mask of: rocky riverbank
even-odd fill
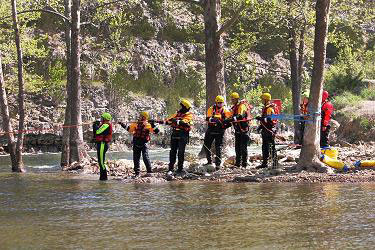
[[[288,148],[279,150],[279,169],[256,169],[255,167],[261,163],[261,155],[258,153],[251,154],[249,158],[249,166],[246,168],[235,168],[233,164],[234,162],[234,156],[227,156],[221,170],[216,170],[213,165],[204,166],[206,159],[199,159],[197,156],[188,154],[186,158],[185,171],[183,174],[179,174],[167,175],[168,163],[161,161],[153,161],[153,174],[145,174],[145,167],[141,164],[142,174],[137,178],[133,178],[133,162],[130,160],[124,160],[108,161],[109,172],[110,178],[127,183],[161,183],[169,181],[200,181],[223,182],[254,182],[258,183],[281,182],[306,183],[333,182],[375,182],[375,171],[370,168],[355,168],[354,163],[359,160],[370,160],[375,154],[375,143],[370,144],[353,145],[339,148],[339,159],[345,162],[350,167],[349,171],[344,172],[336,170],[327,166],[326,173],[306,172],[308,171],[296,172],[293,168],[298,160],[299,153],[300,149],[294,149]],[[92,158],[88,161],[80,166],[76,165],[71,172],[77,172],[87,174],[99,174],[99,171],[96,159]]]

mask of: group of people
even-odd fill
[[[261,98],[263,105],[261,115],[253,118],[250,113],[252,107],[245,99],[241,100],[238,93],[234,92],[229,96],[231,97],[232,107],[228,109],[225,105],[225,101],[224,97],[220,95],[215,98],[215,102],[207,111],[206,116],[207,128],[204,139],[203,145],[207,160],[207,164],[212,164],[212,157],[214,156],[214,162],[216,170],[220,169],[222,162],[222,153],[224,136],[225,130],[233,126],[235,135],[235,166],[246,168],[248,163],[248,152],[247,148],[249,141],[250,120],[255,119],[260,122],[257,131],[261,133],[262,141],[262,163],[255,168],[267,168],[270,158],[274,167],[277,163],[277,154],[275,146],[275,142],[277,119],[272,118],[278,108],[272,100],[270,93],[262,93]],[[177,174],[183,173],[185,150],[187,144],[189,140],[189,133],[193,124],[193,114],[191,111],[192,105],[188,100],[182,99],[180,103],[180,108],[177,112],[166,119],[161,121],[151,120],[148,112],[140,112],[138,119],[128,125],[122,122],[118,123],[126,130],[133,135],[133,150],[134,172],[136,178],[140,173],[140,159],[141,154],[148,174],[152,172],[151,164],[148,152],[148,143],[152,134],[157,134],[159,131],[157,124],[169,125],[172,130],[171,136],[168,174],[172,175],[177,161]],[[112,116],[108,113],[103,113],[101,117],[101,122],[94,122],[93,129],[97,147],[97,154],[100,171],[100,180],[107,180],[107,174],[105,162],[105,155],[108,149],[108,144],[112,138]],[[322,127],[321,146],[328,146],[329,123],[333,108],[332,104],[328,100],[328,91],[323,91],[322,116]],[[308,99],[304,98],[301,107],[301,114],[308,114]],[[213,154],[211,147],[214,142],[215,148],[215,154]],[[301,130],[304,130],[304,122],[302,122]]]

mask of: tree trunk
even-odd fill
[[[16,150],[16,154],[17,162],[15,166],[12,166],[12,171],[17,172],[24,172],[22,155],[23,145],[24,133],[22,132],[24,129],[25,112],[24,109],[24,90],[23,67],[23,59],[22,50],[20,42],[20,34],[17,15],[16,0],[12,0],[12,11],[13,23],[15,34],[15,41],[17,49],[18,71],[18,103],[19,125],[19,132],[17,136]]]
[[[324,72],[324,68],[326,56],[326,50],[327,34],[329,19],[330,0],[316,0],[316,22],[315,27],[314,50],[314,59],[312,79],[310,90],[309,103],[308,109],[310,113],[320,112],[321,99],[323,88]],[[312,169],[320,171],[326,169],[319,160],[320,148],[320,119],[320,115],[316,115],[313,122],[306,123],[304,138],[304,143],[301,152],[298,165],[299,169]]]
[[[71,120],[70,116],[71,108],[70,86],[71,82],[71,28],[70,24],[67,20],[65,23],[65,33],[66,55],[66,67],[67,71],[66,94],[66,99],[65,118],[63,131],[62,136],[62,142],[61,163],[61,167],[63,168],[69,165],[70,160],[70,149],[69,145],[70,141],[70,130],[69,126],[71,125]],[[64,0],[65,10],[65,16],[71,20],[71,0]]]
[[[298,52],[298,78],[300,89],[301,89],[302,84],[302,80],[303,68],[305,61],[305,26],[306,28],[305,24],[301,29],[300,34],[300,38]]]
[[[300,115],[301,89],[301,85],[299,79],[298,71],[298,67],[299,63],[297,57],[297,51],[296,34],[295,29],[296,28],[292,27],[289,32],[289,57],[291,69],[292,92],[293,111],[294,115]],[[301,139],[302,134],[301,136],[300,122],[296,120],[294,122],[294,141],[295,143],[299,143]]]
[[[2,67],[1,52],[0,53],[0,104],[2,120],[2,127],[4,132],[6,133],[8,142],[8,150],[10,155],[12,167],[12,171],[16,171],[18,164],[17,166],[16,149],[16,145],[12,131],[12,126],[10,122],[9,110],[7,100],[7,96],[5,88],[5,83],[3,75]]]
[[[84,148],[83,139],[82,123],[81,110],[81,90],[80,75],[80,56],[81,52],[80,43],[80,0],[72,0],[72,20],[71,43],[71,76],[70,91],[69,95],[71,98],[71,113],[70,111],[71,124],[72,126],[70,130],[70,152],[69,163],[78,162],[82,162],[83,158],[85,158],[87,154]]]
[[[221,4],[220,0],[206,0],[204,3],[204,11],[205,33],[205,57],[206,79],[206,108],[208,109],[214,102],[216,96],[221,95],[225,96],[224,66],[223,53],[223,39],[221,35],[217,35],[217,31],[219,30],[221,26],[220,22],[221,16]]]

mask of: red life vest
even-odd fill
[[[107,129],[100,134],[97,134],[95,137],[96,141],[99,142],[110,142],[112,139],[112,124],[108,121],[104,121],[100,123],[99,128],[104,124],[108,124],[110,126]]]
[[[334,110],[334,108],[331,102],[329,101],[324,101],[322,105],[321,112],[321,120],[322,126],[328,126],[330,124],[331,116]]]
[[[134,136],[135,138],[139,138],[148,141],[150,141],[150,130],[148,129],[146,129],[146,122],[138,122],[135,131]]]
[[[191,130],[191,126],[186,126],[178,125],[177,122],[173,122],[171,125],[171,127],[178,130],[182,130],[188,132]],[[179,110],[174,118],[178,120],[183,120],[184,118],[189,112],[185,113],[179,112]]]

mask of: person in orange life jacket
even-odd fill
[[[302,102],[300,105],[300,112],[302,116],[302,120],[300,124],[301,138],[299,144],[301,145],[303,144],[303,140],[305,127],[305,121],[302,121],[304,120],[308,120],[309,118],[309,117],[305,115],[308,115],[308,102],[309,92],[308,90],[304,92],[303,91],[302,98]]]
[[[204,149],[206,154],[207,162],[206,164],[212,164],[211,153],[211,146],[214,140],[215,142],[215,146],[216,154],[215,161],[216,169],[219,169],[221,164],[221,152],[222,150],[224,133],[226,128],[226,124],[224,124],[224,120],[230,117],[231,115],[230,111],[224,106],[224,97],[220,95],[215,98],[215,104],[208,109],[207,112],[206,121],[208,122],[208,126],[207,130],[205,134],[204,143]]]
[[[96,136],[95,137],[96,144],[97,148],[97,154],[100,171],[100,180],[108,180],[107,173],[105,162],[105,156],[108,149],[109,148],[108,143],[111,141],[112,137],[112,125],[110,121],[112,120],[112,116],[108,113],[103,113],[101,116],[101,122],[94,122],[93,127],[94,132]]]
[[[189,136],[189,132],[191,129],[193,117],[192,111],[191,113],[190,110],[192,106],[190,102],[186,99],[182,99],[180,103],[181,108],[174,114],[165,120],[164,123],[172,127],[171,142],[171,148],[169,158],[169,165],[168,174],[172,174],[176,161],[176,157],[178,154],[178,166],[177,173],[182,173],[183,171],[184,157],[186,145],[188,142]]]
[[[140,115],[138,121],[132,123],[128,126],[120,121],[119,123],[121,126],[132,134],[133,134],[133,157],[135,177],[139,176],[140,172],[140,160],[141,154],[143,157],[143,161],[146,167],[147,173],[152,173],[151,164],[148,151],[148,143],[150,140],[150,134],[156,134],[160,131],[155,125],[153,121],[148,122],[149,116],[149,112],[140,112]]]
[[[255,168],[264,168],[268,167],[268,160],[270,153],[270,148],[272,151],[272,159],[274,160],[273,164],[277,163],[277,158],[275,145],[276,125],[276,121],[271,119],[271,115],[275,114],[274,107],[271,101],[271,95],[268,93],[264,93],[260,96],[264,105],[262,112],[262,116],[255,118],[261,123],[257,130],[258,132],[261,131],[262,141],[262,156],[263,160],[261,165]]]
[[[321,147],[325,147],[329,146],[328,141],[329,134],[330,130],[330,126],[331,116],[334,110],[332,103],[328,100],[329,94],[327,91],[323,91],[322,98],[321,117],[321,128],[320,145]]]
[[[247,146],[250,138],[248,134],[249,130],[249,122],[247,121],[238,122],[245,119],[249,119],[248,114],[250,111],[250,106],[244,102],[239,100],[239,95],[236,91],[231,94],[231,100],[233,105],[231,108],[231,118],[224,120],[224,124],[232,122],[235,132],[235,150],[236,154],[235,167],[240,167],[241,166],[245,168],[247,167],[247,163],[248,155]]]

